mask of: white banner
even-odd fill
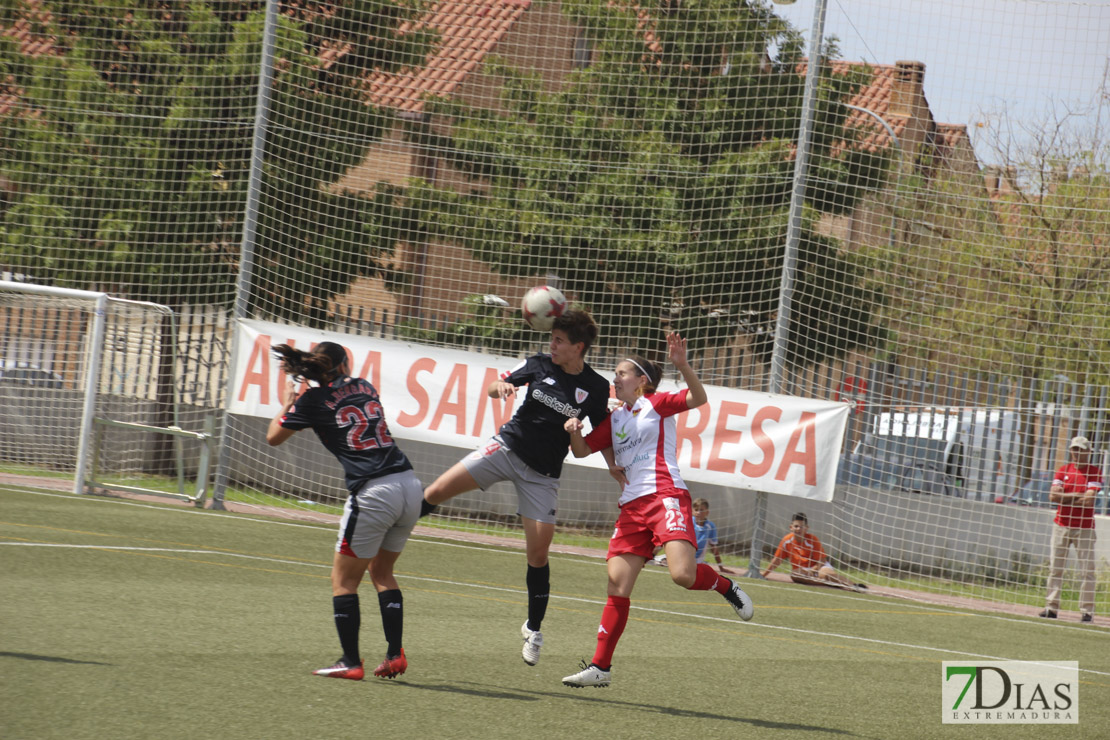
[[[511,418],[518,395],[507,402],[487,397],[486,387],[520,360],[368,337],[342,334],[242,319],[230,409],[237,414],[271,418],[280,410],[280,392],[285,381],[270,346],[284,343],[307,350],[324,340],[340,343],[349,351],[354,374],[368,379],[379,391],[393,437],[473,449]],[[708,404],[677,416],[679,463],[686,480],[827,501],[832,499],[838,458],[850,405],[707,385]],[[600,454],[579,460],[568,455],[567,463],[604,467]],[[665,379],[660,390],[673,390],[676,384]],[[594,368],[607,377],[613,368]]]

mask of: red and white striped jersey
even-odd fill
[[[687,410],[687,388],[671,393],[656,392],[643,396],[631,406],[623,404],[617,408],[584,439],[594,453],[611,446],[614,450],[616,465],[623,467],[628,483],[623,490],[619,502],[620,506],[639,497],[673,489],[688,490],[677,465],[677,437],[675,415]]]

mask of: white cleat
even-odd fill
[[[528,665],[533,666],[538,663],[540,656],[540,652],[543,645],[543,637],[542,632],[529,630],[527,619],[521,628],[521,634],[523,639],[522,658]]]
[[[749,621],[752,619],[754,612],[753,604],[749,596],[733,581],[731,587],[724,597],[733,607],[739,617],[744,621]]]
[[[611,671],[603,670],[591,664],[582,661],[583,670],[575,674],[563,678],[562,682],[564,685],[578,688],[590,686],[598,688],[603,687],[608,687],[610,684]]]

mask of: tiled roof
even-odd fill
[[[0,29],[0,36],[12,38],[19,42],[21,54],[31,57],[56,53],[53,37],[45,37],[33,33],[33,23],[48,23],[52,16],[49,11],[42,8],[41,0],[24,0],[24,14],[9,27]],[[0,116],[7,114],[18,103],[20,91],[12,86],[12,77],[0,81]]]
[[[896,137],[901,137],[909,121],[907,116],[890,114],[891,94],[895,77],[895,66],[835,60],[830,63],[833,74],[845,75],[852,71],[868,67],[873,71],[870,83],[849,100],[849,104],[872,111],[883,119],[891,127]],[[856,110],[851,110],[845,119],[845,126],[865,132],[853,146],[872,152],[884,149],[892,144],[889,132],[870,115]],[[799,74],[806,74],[808,62],[803,62],[797,66]]]
[[[954,149],[961,141],[969,138],[967,126],[962,124],[938,123],[937,128],[938,139],[939,143],[948,149]]]
[[[416,23],[407,23],[401,27],[401,32],[431,28],[441,33],[440,43],[422,67],[391,74],[377,73],[368,81],[371,103],[409,113],[421,113],[426,96],[449,96],[506,34],[531,5],[531,0],[445,0],[434,5],[427,15]]]
[[[449,96],[495,47],[530,7],[532,0],[443,0],[434,5],[420,21],[403,24],[401,32],[432,28],[440,34],[440,41],[423,66],[394,73],[375,73],[366,80],[370,102],[410,114],[421,113],[427,96]],[[875,112],[890,125],[896,136],[900,136],[908,123],[907,117],[889,114],[895,65],[868,65],[873,71],[872,81],[851,99],[850,104]],[[55,53],[54,38],[34,35],[32,22],[49,20],[49,11],[42,9],[41,0],[24,0],[27,15],[0,33],[19,40],[22,53],[32,56]],[[873,152],[891,146],[890,134],[871,115],[852,110],[846,119],[846,125],[866,132],[856,145]],[[967,137],[966,127],[953,124],[937,124],[941,144],[952,146],[960,135]],[[638,26],[645,35],[650,50],[657,50],[649,16],[635,5],[638,16]],[[17,92],[0,82],[0,116],[17,101]],[[866,65],[859,62],[831,61],[833,74],[845,74]],[[345,49],[329,48],[320,53],[321,62],[327,66],[345,53]],[[807,63],[803,61],[797,69],[800,74],[805,74]]]
[[[421,112],[427,95],[447,96],[454,92],[463,80],[498,43],[531,5],[531,0],[446,0],[435,4],[419,22],[403,24],[401,32],[430,28],[440,32],[440,42],[422,67],[391,74],[374,73],[367,81],[370,102],[408,113]],[[11,27],[0,30],[0,34],[20,40],[22,53],[31,56],[54,53],[53,38],[36,36],[33,32],[32,21],[49,19],[49,12],[41,9],[41,0],[25,0],[26,16],[16,21]],[[0,116],[18,100],[17,91],[7,89],[0,80]],[[344,48],[321,51],[321,61],[326,67],[344,53]]]
[[[46,54],[54,53],[54,38],[37,35],[33,32],[33,24],[48,24],[53,15],[48,10],[43,9],[41,0],[23,0],[24,9],[23,13],[10,27],[0,30],[0,36],[10,37],[20,42],[20,51],[23,55],[34,57]]]
[[[895,67],[891,65],[870,65],[873,72],[872,81],[848,102],[852,105],[870,110],[877,114],[891,126],[896,137],[901,137],[909,120],[908,116],[890,114],[891,93],[895,77]],[[853,109],[845,119],[845,125],[866,132],[857,145],[865,150],[874,152],[888,147],[892,144],[889,132],[870,115]],[[860,68],[863,64],[837,60],[832,64],[833,74],[846,74],[854,68]]]

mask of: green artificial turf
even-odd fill
[[[410,670],[398,680],[354,682],[313,677],[310,670],[329,664],[340,654],[332,621],[328,574],[335,537],[334,527],[199,510],[179,504],[156,504],[0,487],[0,735],[4,738],[436,738],[757,738],[1110,737],[1110,634],[1105,628],[946,608],[803,586],[743,581],[757,606],[754,621],[742,624],[718,595],[678,589],[661,568],[645,569],[633,595],[631,619],[615,656],[610,689],[571,689],[559,681],[592,655],[607,579],[598,558],[552,556],[552,592],[541,662],[532,668],[521,661],[519,628],[526,615],[524,587],[525,560],[522,551],[414,536],[397,565],[405,602],[405,645]],[[1079,725],[941,725],[941,660],[1079,660],[1081,673]],[[362,645],[369,668],[385,651],[375,600],[369,583],[363,585]]]

